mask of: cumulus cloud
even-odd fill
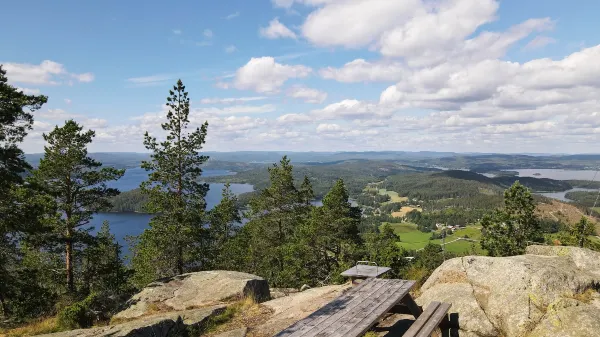
[[[313,122],[314,118],[309,115],[305,114],[287,114],[280,116],[275,120],[280,124],[292,124],[290,125],[301,123],[308,123]]]
[[[369,62],[363,59],[357,59],[347,63],[343,67],[339,68],[328,67],[319,70],[319,74],[326,79],[332,79],[341,82],[349,83],[358,82],[389,82],[399,80],[406,72],[405,68],[402,64],[395,62],[377,62],[375,63]]]
[[[56,85],[68,83],[70,78],[80,82],[90,82],[94,80],[94,75],[91,73],[84,73],[80,74],[68,72],[63,64],[48,60],[44,60],[39,65],[24,63],[2,63],[4,68],[7,72],[7,76],[11,83],[37,84],[44,85]]]
[[[250,97],[245,97],[223,98],[204,98],[199,101],[203,104],[235,104],[247,102],[263,100],[267,99],[267,97],[263,96],[254,96]]]
[[[314,110],[310,113],[318,119],[324,120],[347,119],[359,119],[382,118],[389,118],[392,114],[392,110],[387,107],[373,103],[349,99],[331,104],[322,109]]]
[[[322,91],[302,86],[294,86],[287,91],[287,96],[295,98],[300,99],[307,103],[316,103],[314,104],[322,103],[327,97],[327,93]]]
[[[260,93],[274,93],[279,92],[281,88],[287,80],[294,78],[302,78],[306,77],[312,72],[311,68],[301,65],[288,65],[277,63],[273,57],[262,57],[258,58],[253,58],[245,65],[237,70],[232,84],[237,88],[244,90],[253,90]]]
[[[275,18],[269,22],[269,26],[260,28],[259,32],[261,36],[269,39],[288,38],[296,39],[297,38],[296,34],[280,22],[278,18]]]

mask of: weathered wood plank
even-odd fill
[[[289,327],[277,335],[277,337],[295,337],[304,336],[309,332],[319,326],[323,325],[328,326],[327,321],[335,320],[346,312],[360,304],[364,298],[369,296],[383,286],[379,279],[370,279],[363,282],[359,285],[315,312],[304,319]]]
[[[441,303],[437,308],[435,312],[427,322],[424,327],[420,330],[416,337],[429,337],[440,324],[445,317],[446,317],[447,313],[451,306],[451,304],[447,303]]]
[[[404,283],[397,283],[395,287],[390,288],[390,292],[380,296],[368,306],[362,314],[363,317],[357,315],[347,322],[348,323],[336,331],[331,337],[352,336],[360,336],[365,333],[375,324],[393,307],[406,295],[412,286],[410,283],[402,282]]]
[[[275,336],[278,337],[285,337],[298,336],[297,332],[300,332],[306,330],[305,326],[309,325],[312,326],[319,323],[327,318],[334,311],[340,306],[346,305],[350,305],[352,301],[356,300],[359,294],[370,289],[375,284],[365,281],[340,296],[311,314],[304,319],[293,324]]]
[[[377,299],[390,293],[390,289],[394,286],[394,280],[385,280],[385,285],[382,287],[375,293],[368,297],[363,298],[362,302],[354,308],[338,318],[338,319],[327,326],[323,326],[317,334],[313,335],[308,335],[305,337],[322,336],[334,336],[346,326],[348,325],[350,320],[356,316],[363,317],[367,314],[366,310],[370,307],[377,304]]]
[[[368,265],[357,265],[341,273],[342,276],[349,277],[371,277],[376,278],[392,269],[388,267],[383,267]]]
[[[381,294],[389,291],[390,280],[374,279],[377,284],[376,290],[367,296],[362,296],[357,302],[356,306],[345,308],[329,318],[324,322],[318,326],[316,326],[305,334],[301,335],[304,337],[328,336],[334,332],[350,318],[364,310],[364,307],[370,303]]]
[[[344,336],[357,337],[362,335],[389,311],[406,297],[410,297],[409,292],[415,282],[402,280],[391,280],[371,278],[364,281],[358,286],[315,312],[303,320],[297,322],[275,336],[278,337],[339,337]],[[410,302],[414,303],[411,297]]]
[[[439,302],[431,302],[424,312],[417,319],[409,328],[404,334],[403,337],[416,337],[419,332],[423,327],[429,320],[433,314],[434,314],[441,303]]]

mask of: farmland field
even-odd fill
[[[391,198],[390,202],[399,202],[408,201],[408,198],[406,197],[400,197],[397,192],[391,191],[389,191],[385,189],[379,189],[379,194],[381,195],[385,195],[387,194]]]
[[[403,217],[409,212],[416,209],[417,210],[421,212],[422,212],[422,208],[418,207],[415,207],[405,206],[401,208],[400,211],[392,212],[391,216],[392,215],[394,217]]]
[[[408,250],[418,250],[423,248],[429,243],[442,245],[442,240],[438,239],[434,240],[430,240],[432,233],[425,233],[418,230],[416,225],[412,223],[387,223],[393,228],[395,233],[400,236],[399,246]],[[466,227],[468,228],[458,230],[453,234],[446,237],[446,242],[450,242],[445,245],[445,250],[450,252],[459,253],[463,253],[471,250],[473,243],[469,241],[463,240],[452,242],[453,241],[466,235],[471,239],[479,240],[481,236],[481,230],[476,227]],[[474,247],[477,254],[485,254],[478,242],[474,242]]]

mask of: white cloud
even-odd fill
[[[271,20],[268,27],[261,27],[259,31],[261,36],[269,39],[288,38],[296,39],[297,38],[296,34],[280,22],[278,18],[273,18],[275,19]]]
[[[324,120],[347,119],[360,119],[383,118],[389,118],[392,114],[392,110],[385,106],[367,102],[347,99],[336,103],[331,104],[322,109],[314,110],[310,113],[318,119]]]
[[[205,29],[203,32],[203,36],[208,39],[211,39],[214,35],[213,31],[209,29]]]
[[[287,91],[286,95],[291,97],[304,100],[304,102],[309,103],[322,103],[327,97],[327,93],[314,89],[301,86],[294,86]]]
[[[342,128],[337,124],[319,124],[316,129],[317,133],[334,133],[342,131]]]
[[[326,79],[333,79],[339,82],[351,83],[356,82],[376,82],[380,81],[384,82],[397,81],[406,73],[405,67],[396,62],[380,62],[372,63],[362,59],[357,59],[346,64],[340,68],[327,67],[319,70],[319,74]]]
[[[308,123],[313,121],[313,117],[309,115],[303,114],[286,114],[281,116],[280,116],[275,120],[280,124],[293,124],[304,123]]]
[[[394,1],[386,0],[356,0],[352,1],[332,1],[323,7],[316,10],[309,15],[302,26],[302,34],[311,42],[320,46],[339,46],[356,48],[366,46],[372,43],[386,31],[407,20],[422,8],[421,2],[417,0]]]
[[[237,70],[233,83],[236,88],[244,90],[253,90],[260,93],[277,93],[287,80],[294,78],[303,78],[308,76],[312,71],[312,69],[302,65],[287,65],[276,63],[273,57],[261,57],[259,58],[253,58],[245,65]]]
[[[230,20],[234,18],[239,17],[241,13],[238,11],[233,13],[226,16],[227,21],[228,20]]]
[[[547,45],[552,44],[557,42],[557,40],[553,38],[546,36],[537,36],[529,42],[527,44],[524,48],[524,49],[529,50],[537,49],[545,47]]]
[[[41,91],[39,90],[41,89],[36,89],[26,88],[16,87],[16,89],[22,92],[27,95],[39,95]]]
[[[276,111],[276,107],[271,104],[265,104],[267,105],[256,106],[236,105],[223,108],[218,108],[214,107],[194,109],[195,114],[205,114],[222,115],[243,114],[247,114],[264,113]]]
[[[176,35],[180,35],[182,34],[182,30],[178,29],[174,29],[173,28],[172,33]]]
[[[36,111],[35,113],[35,117],[38,118],[50,120],[57,120],[62,121],[67,120],[73,118],[77,118],[82,117],[81,115],[77,114],[69,113],[64,110],[60,109],[46,109],[48,110]]]
[[[229,54],[232,53],[236,52],[237,51],[237,47],[233,45],[230,45],[225,48],[225,52]]]
[[[72,100],[67,98],[65,98],[64,101],[66,104],[71,104],[72,102]]]
[[[39,65],[23,63],[3,63],[3,66],[7,73],[7,77],[11,83],[39,84],[46,85],[55,85],[67,83],[69,78],[72,78],[80,82],[92,82],[95,76],[91,73],[85,73],[79,74],[73,73],[69,73],[62,64],[48,60],[44,60]]]
[[[144,76],[140,77],[128,78],[126,81],[136,86],[148,86],[159,85],[176,80],[177,76],[173,74],[155,74],[157,75]]]
[[[253,101],[264,100],[268,98],[264,96],[254,96],[252,97],[248,97],[226,98],[205,98],[200,101],[203,104],[234,104],[248,102]]]

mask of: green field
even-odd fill
[[[431,233],[425,233],[418,230],[416,225],[412,223],[387,223],[393,228],[395,233],[400,236],[400,241],[398,245],[408,250],[417,250],[423,248],[429,243],[442,244],[442,240],[430,240]],[[469,227],[457,231],[453,234],[448,236],[445,241],[449,242],[466,235],[471,239],[479,240],[481,236],[481,232],[480,228],[474,227]],[[463,253],[471,250],[472,242],[460,240],[445,245],[445,250],[456,253]],[[478,242],[475,242],[475,248],[478,254],[483,254],[484,252],[481,248]]]
[[[407,201],[408,199],[407,197],[403,197],[399,196],[397,192],[391,191],[389,191],[385,189],[379,189],[379,194],[382,195],[386,195],[390,196],[391,200],[388,202],[390,203]]]

